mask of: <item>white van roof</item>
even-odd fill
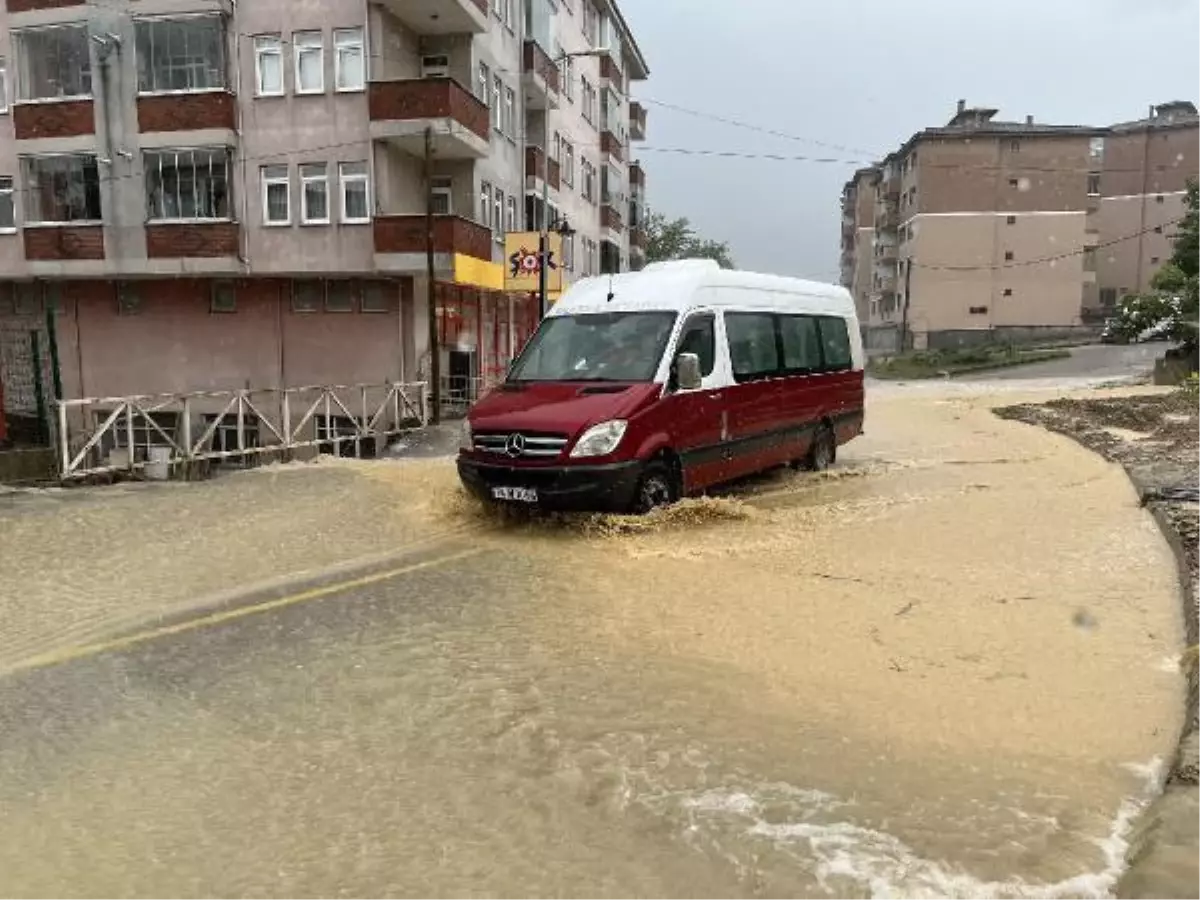
[[[855,310],[851,294],[841,286],[788,277],[720,268],[714,260],[689,259],[649,264],[640,271],[590,277],[572,284],[549,312],[551,316],[591,313],[660,310],[682,312],[695,307],[743,307],[749,305],[767,309],[796,309],[854,318]],[[699,293],[704,288],[728,288],[732,290]],[[748,304],[747,291],[761,295]]]

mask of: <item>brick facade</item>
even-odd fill
[[[369,113],[371,121],[401,121],[446,118],[451,118],[485,140],[490,138],[490,121],[488,107],[452,78],[429,78],[392,81],[370,82],[368,92]]]
[[[434,221],[434,251],[441,254],[458,253],[490,261],[492,253],[492,236],[490,230],[467,219],[457,216],[435,216]],[[374,233],[375,249],[377,253],[424,253],[426,249],[426,221],[423,215],[380,216],[374,220]]]
[[[19,140],[70,137],[95,133],[93,102],[90,98],[78,100],[14,104],[12,108],[13,125],[15,138]]]
[[[524,42],[523,57],[523,71],[541,78],[550,92],[556,93],[560,92],[560,84],[559,71],[549,56],[535,41],[528,40]]]
[[[239,256],[239,225],[232,222],[215,222],[211,223],[179,223],[147,224],[146,229],[147,256],[151,258],[212,257]]]
[[[84,260],[105,259],[103,227],[99,225],[62,225],[58,226],[42,226],[23,229],[25,256],[26,260],[51,261]]]
[[[601,132],[601,140],[600,144],[602,152],[607,154],[617,161],[623,161],[624,157],[623,149],[623,145],[616,135],[608,130]]]
[[[201,93],[139,97],[137,101],[139,130],[144,133],[151,132],[167,132],[206,129],[236,129],[236,97],[225,90]]]
[[[623,230],[623,222],[620,213],[612,206],[607,204],[603,204],[600,209],[601,226],[612,231],[619,231]]]

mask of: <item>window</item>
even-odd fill
[[[1007,215],[1006,218],[1006,225],[1015,225],[1017,220],[1015,215]]]
[[[12,36],[17,48],[17,83],[19,100],[57,99],[92,96],[89,41],[86,28],[83,24],[35,29],[13,30]]]
[[[1153,265],[1157,265],[1160,261],[1160,257],[1156,256],[1152,256],[1150,259],[1150,263]]]
[[[1153,230],[1155,234],[1162,234],[1163,230],[1162,226],[1155,226]]]
[[[295,69],[296,94],[316,94],[324,92],[324,53],[323,34],[319,31],[305,31],[293,33],[293,46]]]
[[[210,301],[210,313],[233,313],[237,311],[236,296],[236,290],[232,281],[215,281],[212,286]]]
[[[1083,271],[1096,271],[1096,253],[1094,247],[1085,247],[1082,256],[1082,265]]]
[[[503,242],[504,232],[503,212],[505,195],[502,189],[498,187],[495,189],[493,201],[492,227],[497,244]]]
[[[452,179],[448,177],[435,177],[430,179],[431,206],[433,215],[449,215],[453,213],[452,194]]]
[[[505,24],[509,31],[513,31],[515,26],[514,0],[503,0],[503,19]]]
[[[569,272],[574,271],[575,263],[575,236],[573,232],[564,236],[562,242],[562,258],[563,268]]]
[[[11,232],[15,229],[14,181],[12,177],[0,177],[0,232]]]
[[[183,19],[149,19],[136,21],[135,28],[139,91],[143,93],[214,90],[226,87],[225,38],[224,20],[217,16],[194,16]]]
[[[837,371],[849,369],[852,364],[851,346],[846,321],[839,317],[822,316],[817,318],[820,334],[824,367],[825,371]]]
[[[1021,147],[1020,141],[1017,139],[1012,139],[1009,143],[1009,150],[1012,152],[1019,152]]]
[[[0,57],[0,113],[6,112],[8,108],[8,94],[6,72],[6,62],[4,57]]]
[[[1013,261],[1015,257],[1013,251],[1005,251],[1004,257],[1005,261]]]
[[[328,168],[326,163],[309,163],[300,165],[301,199],[302,203],[301,220],[303,224],[330,224],[328,176]]]
[[[545,318],[511,370],[510,378],[519,381],[579,381],[652,382],[677,318],[674,312],[651,311],[646,312],[606,312],[554,316]]]
[[[148,220],[198,220],[229,219],[231,215],[230,193],[229,152],[227,148],[206,148],[152,151],[144,152],[144,163]]]
[[[342,202],[342,223],[357,224],[370,222],[368,171],[366,162],[340,163],[339,168]]]
[[[715,364],[715,317],[711,314],[700,314],[689,318],[684,326],[677,346],[676,357],[684,353],[692,353],[698,356],[702,376],[707,377],[712,374]]]
[[[1089,140],[1089,154],[1090,158],[1097,161],[1103,159],[1105,147],[1105,139],[1102,137],[1094,137]]]
[[[476,88],[477,97],[486,105],[490,106],[489,102],[491,78],[490,69],[486,63],[480,62],[478,68]]]
[[[390,311],[390,303],[387,285],[380,282],[369,282],[364,286],[361,301],[361,312],[366,313],[386,313]]]
[[[562,156],[560,177],[562,181],[567,187],[574,187],[574,150],[572,144],[563,140],[562,147]]]
[[[766,313],[726,313],[725,320],[730,354],[735,380],[739,382],[772,376],[780,370],[780,363],[775,333],[774,315]]]
[[[569,103],[573,103],[575,99],[574,74],[574,58],[567,56],[562,59],[560,69],[561,77],[560,77],[562,93],[567,99]]]
[[[515,139],[515,121],[516,97],[514,89],[506,86],[504,90],[504,102],[502,124],[503,133],[508,136],[510,140]]]
[[[317,280],[299,280],[292,283],[292,311],[298,313],[305,313],[318,312],[322,307],[324,300],[324,283]]]
[[[289,225],[291,221],[290,212],[290,184],[289,167],[285,165],[262,166],[263,218],[264,224],[271,226]]]
[[[822,365],[821,344],[817,320],[813,316],[791,315],[779,316],[779,324],[783,353],[783,369],[793,373],[803,373],[820,371]]]
[[[480,199],[479,220],[482,225],[490,228],[491,222],[491,184],[487,181],[482,181],[480,191]]]
[[[66,155],[22,158],[26,223],[38,223],[101,221],[101,213],[99,185],[100,181],[95,155]]]
[[[581,188],[581,193],[582,197],[590,202],[595,202],[596,193],[595,186],[595,167],[584,157],[581,162],[582,183]]]
[[[282,38],[278,35],[262,35],[254,38],[256,93],[260,97],[284,95],[283,53]]]
[[[502,101],[504,89],[504,85],[500,75],[493,76],[491,113],[491,123],[493,128],[497,131],[502,131]]]
[[[582,28],[584,34],[588,41],[590,47],[596,47],[599,37],[599,19],[598,12],[592,0],[584,0],[583,5]]]
[[[351,280],[334,280],[327,283],[325,299],[325,311],[330,312],[353,312],[358,293],[358,283]]]
[[[1160,204],[1164,203],[1164,196],[1160,194],[1155,196],[1155,202]]]
[[[1112,288],[1102,288],[1099,292],[1099,297],[1101,305],[1105,307],[1110,307],[1115,306],[1117,297],[1116,289]]]
[[[517,219],[517,204],[515,196],[509,195],[506,200],[505,215],[505,228],[506,232],[514,232],[518,230]]]
[[[988,310],[988,306],[972,306],[968,308],[971,315],[980,315],[987,314]]]
[[[448,54],[430,54],[421,56],[421,78],[446,78],[450,76],[450,58]]]
[[[581,93],[582,115],[585,120],[594,126],[595,124],[597,95],[596,90],[591,83],[586,77],[581,77]]]
[[[1010,297],[1014,294],[1011,288],[1005,288],[1002,292],[1002,296],[1006,297]]]
[[[1096,196],[1100,194],[1100,173],[1088,173],[1086,183],[1088,196]]]
[[[335,90],[345,92],[360,91],[365,88],[366,70],[364,44],[364,33],[362,27],[334,29],[333,36],[335,55]]]

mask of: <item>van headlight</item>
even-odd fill
[[[616,450],[626,431],[628,421],[619,419],[603,422],[588,428],[576,443],[570,454],[570,458],[593,457],[604,456]]]
[[[474,449],[473,434],[469,421],[465,419],[462,422],[460,430],[459,449],[465,451],[470,451]]]

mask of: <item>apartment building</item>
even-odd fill
[[[1173,225],[1184,217],[1187,180],[1200,178],[1200,118],[1195,105],[1184,100],[1151,106],[1146,117],[1110,126],[1104,140],[1103,165],[1100,170],[1097,219],[1102,244],[1096,255],[1097,292],[1088,298],[1085,315],[1110,315],[1122,295],[1147,289],[1156,270],[1173,255]],[[1093,208],[1098,197],[1092,196]]]
[[[64,396],[74,397],[427,379],[430,369],[426,208],[432,206],[437,332],[447,386],[462,402],[503,372],[539,319],[536,297],[504,293],[504,234],[547,225],[568,231],[560,264],[565,281],[638,264],[636,220],[646,176],[631,160],[631,142],[645,136],[645,111],[630,99],[630,86],[648,76],[646,63],[615,0],[94,0],[0,0],[0,321],[38,322],[49,309]]]

